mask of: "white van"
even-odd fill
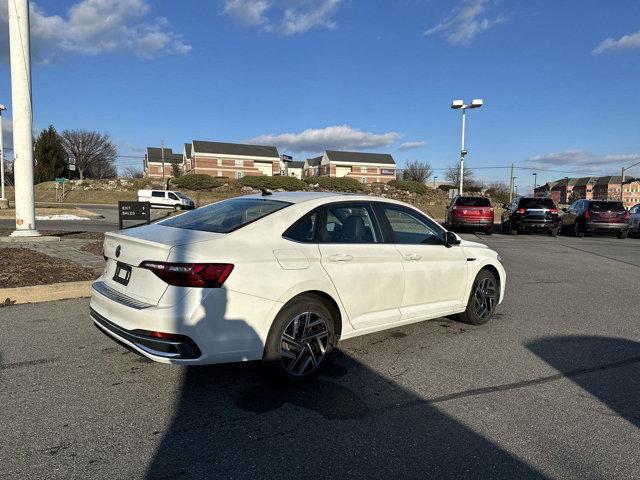
[[[194,202],[189,198],[180,192],[178,191],[150,190],[138,190],[138,201],[143,202],[149,202],[153,208],[171,208],[176,210],[191,209],[195,208]]]

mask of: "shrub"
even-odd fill
[[[407,191],[411,193],[423,194],[427,193],[428,189],[422,182],[407,180],[392,180],[387,184],[397,189]]]
[[[306,178],[305,181],[310,184],[318,184],[321,188],[332,191],[349,192],[355,192],[363,190],[363,185],[355,179],[348,177],[339,177],[317,176]]]
[[[304,182],[294,177],[280,176],[247,176],[238,180],[238,184],[258,189],[264,188],[269,189],[282,189],[290,191],[300,190],[304,190],[308,187]]]
[[[171,183],[177,188],[189,190],[202,190],[216,188],[228,183],[228,179],[224,178],[215,178],[211,176],[203,174],[187,174],[171,180]]]

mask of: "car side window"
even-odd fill
[[[178,200],[178,198],[175,194],[171,193],[168,193],[169,198],[173,200]]]
[[[638,210],[639,206],[637,205],[635,206],[634,206],[629,209],[629,213],[631,214],[635,214]]]
[[[443,244],[442,229],[428,219],[409,209],[398,207],[391,205],[382,205],[382,208],[393,232],[395,239],[395,243],[402,244]]]
[[[318,210],[306,215],[292,225],[283,235],[285,238],[299,242],[308,243],[314,242],[315,238],[315,233],[319,216],[319,211]]]
[[[152,197],[161,198],[165,198],[165,193],[163,192],[153,191],[152,193]]]
[[[326,205],[326,218],[322,226],[320,238],[323,243],[378,243],[382,241],[377,226],[374,221],[374,217],[372,209],[370,205],[366,203],[340,203]]]

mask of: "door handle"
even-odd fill
[[[415,253],[411,253],[403,256],[404,259],[410,261],[416,261],[421,259],[422,258],[421,255]]]
[[[352,260],[353,256],[346,254],[337,254],[329,256],[329,260],[330,260],[334,262],[348,262]]]

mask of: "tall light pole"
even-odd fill
[[[0,103],[0,209],[4,208],[8,208],[8,201],[6,200],[5,193],[4,165],[4,157],[3,140],[2,117],[2,112],[6,110],[6,106]]]
[[[434,176],[433,183],[434,187],[433,185],[434,190],[436,187],[436,181],[438,177],[436,176]]]
[[[632,168],[635,166],[640,165],[640,161],[639,161],[627,167],[622,167],[621,178],[620,197],[620,201],[622,202],[624,201],[623,188],[626,177],[626,172],[627,170]]]
[[[535,172],[531,174],[534,176],[534,193],[537,186],[537,172]]]
[[[483,99],[473,99],[470,104],[465,104],[463,100],[454,100],[451,105],[452,109],[462,109],[462,122],[460,167],[459,178],[459,189],[458,194],[462,196],[463,192],[464,159],[468,152],[465,148],[465,133],[466,111],[467,109],[480,108],[483,104]]]
[[[29,237],[40,236],[35,224],[34,179],[34,169],[32,125],[31,78],[30,37],[29,7],[28,0],[8,0],[8,22],[9,30],[13,133],[15,205],[16,228],[10,235],[14,237]]]

